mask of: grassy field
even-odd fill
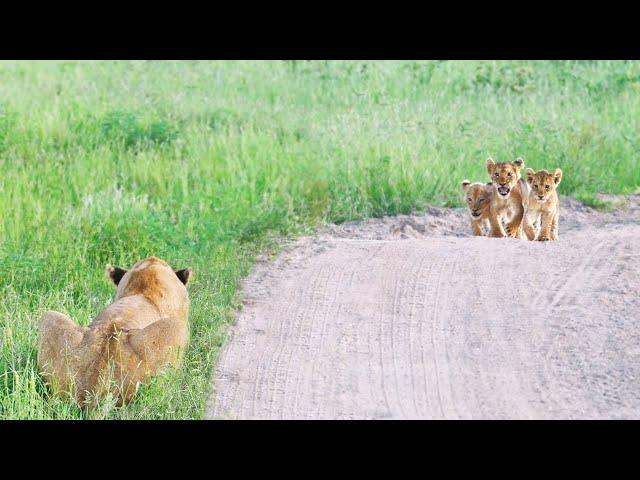
[[[462,206],[459,183],[462,179],[485,180],[484,160],[490,154],[497,159],[513,159],[521,154],[528,166],[564,169],[561,192],[597,205],[597,192],[627,194],[640,187],[640,62],[306,62],[0,62],[0,418],[85,418],[74,405],[48,397],[36,370],[36,324],[43,310],[58,309],[85,325],[110,302],[115,289],[104,277],[105,263],[127,267],[151,253],[165,259],[175,268],[192,267],[195,273],[191,285],[191,342],[183,368],[157,377],[130,406],[118,409],[106,402],[92,418],[201,418],[213,365],[237,304],[236,291],[258,253],[276,249],[275,239],[311,231],[321,220],[338,221],[421,210],[428,205]]]

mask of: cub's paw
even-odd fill
[[[540,241],[549,241],[550,239],[550,237],[548,236],[539,236],[537,240]]]
[[[490,231],[488,236],[492,238],[501,238],[505,236],[500,232],[498,231]]]
[[[508,237],[515,238],[519,238],[519,232],[517,228],[512,228],[508,227],[505,229]]]

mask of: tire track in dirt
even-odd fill
[[[208,418],[640,418],[640,392],[636,385],[640,374],[640,246],[640,204],[637,194],[625,210],[605,213],[592,211],[569,200],[563,210],[562,234],[557,242],[536,242],[468,237],[463,210],[434,210],[422,217],[394,217],[326,228],[315,237],[304,238],[287,247],[274,262],[257,267],[244,286],[246,302],[222,352],[213,378],[213,390],[207,413]]]

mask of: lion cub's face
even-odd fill
[[[511,192],[516,185],[520,177],[520,169],[524,166],[524,162],[521,157],[512,162],[503,162],[495,163],[490,156],[487,160],[487,170],[490,176],[499,198],[507,199]]]
[[[549,172],[543,169],[536,172],[530,168],[526,168],[526,177],[531,189],[531,195],[539,202],[544,202],[548,200],[550,195],[555,191],[562,178],[562,170],[558,168],[553,172]]]
[[[136,263],[132,268],[128,270],[117,267],[107,266],[107,274],[117,286],[116,299],[128,295],[141,293],[151,297],[164,298],[172,292],[181,291],[186,291],[185,288],[191,274],[191,268],[175,271],[164,261],[156,257],[151,256]]]
[[[465,179],[462,183],[462,187],[466,195],[466,201],[471,217],[476,220],[481,218],[489,203],[491,191],[491,183],[487,184],[479,182],[472,183]]]

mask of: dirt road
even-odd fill
[[[244,287],[244,305],[219,360],[208,410],[208,418],[363,419],[415,418],[433,419],[568,418],[640,418],[640,196],[632,196],[622,208],[605,214],[563,198],[558,242],[533,242],[504,239],[472,238],[463,209],[432,209],[423,217],[404,216],[326,227],[317,237],[302,239],[287,247],[275,261],[259,265]]]

